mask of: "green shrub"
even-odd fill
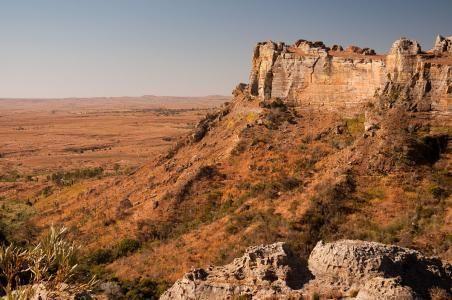
[[[138,235],[137,236],[139,241],[143,242],[157,240],[164,240],[168,238],[171,234],[175,225],[170,222],[162,222],[151,220],[139,220],[137,224]]]
[[[238,143],[235,146],[231,152],[232,155],[237,156],[244,152],[247,148],[248,146],[248,142],[246,140],[240,139]]]
[[[90,254],[88,258],[88,262],[95,265],[106,264],[112,262],[114,259],[113,251],[110,249],[97,249]]]
[[[121,282],[121,287],[125,295],[125,299],[138,300],[145,299],[149,299],[154,300],[158,299],[169,286],[167,282],[155,280],[148,278],[144,278],[131,281]]]
[[[231,235],[238,233],[241,230],[234,224],[228,224],[225,228],[226,232]]]
[[[141,244],[138,240],[132,239],[124,239],[117,244],[114,249],[114,256],[117,258],[129,255],[134,252],[138,250],[140,248]]]
[[[121,257],[127,256],[138,250],[142,244],[138,240],[132,239],[124,239],[117,244],[111,248],[103,249],[98,249],[92,252],[87,258],[87,262],[92,265],[97,265],[108,264]]]
[[[62,186],[68,186],[73,184],[77,181],[81,179],[87,179],[101,176],[104,172],[103,168],[99,167],[91,168],[78,169],[73,171],[63,172],[58,172],[51,174],[50,179],[56,184]]]
[[[346,126],[348,131],[351,135],[356,136],[361,135],[364,131],[364,126],[365,116],[362,114],[354,118],[346,119]]]
[[[41,192],[41,194],[44,198],[49,196],[52,195],[53,191],[51,186],[46,186]]]
[[[438,186],[434,186],[430,188],[430,191],[434,198],[437,199],[443,199],[447,197],[448,196],[448,192],[444,189]]]
[[[18,181],[21,177],[21,175],[15,170],[11,170],[13,171],[10,171],[6,174],[0,175],[0,182],[14,182]]]
[[[314,157],[310,156],[306,157],[304,157],[300,159],[298,159],[295,163],[295,170],[297,173],[301,173],[304,171],[313,169],[315,165],[318,161],[318,159]]]
[[[319,239],[327,240],[337,233],[340,225],[344,223],[346,216],[354,210],[347,200],[349,196],[355,189],[355,184],[351,174],[344,174],[341,179],[335,182],[328,181],[318,185],[316,189],[317,194],[311,199],[311,203],[309,208],[304,215],[302,219],[295,221],[290,224],[290,235],[289,240],[292,245],[294,250],[304,257],[308,255]],[[349,202],[354,202],[353,199]]]

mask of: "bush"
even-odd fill
[[[300,186],[300,180],[295,177],[283,176],[273,181],[267,182],[259,182],[254,185],[249,186],[249,196],[256,197],[261,195],[266,198],[270,199],[274,199],[278,197],[281,191],[290,191]]]
[[[53,191],[51,186],[47,186],[41,191],[41,195],[45,198],[51,195],[52,195]]]
[[[347,119],[345,120],[347,129],[350,134],[354,136],[358,136],[362,134],[364,131],[364,126],[365,116],[362,114],[355,118]]]
[[[77,266],[76,258],[77,246],[65,240],[66,228],[56,229],[52,227],[47,235],[42,238],[37,245],[30,249],[21,248],[13,245],[5,246],[0,247],[0,283],[3,287],[8,299],[27,299],[32,298],[34,292],[31,286],[35,284],[42,284],[51,296],[52,292],[57,290],[74,294],[84,291],[89,291],[97,283],[93,277],[88,283],[82,284],[77,284],[73,282],[69,285],[65,284],[74,276]]]
[[[246,150],[248,146],[248,142],[246,140],[240,139],[233,149],[232,148],[231,155],[236,156],[240,155],[242,153]]]
[[[141,220],[137,222],[138,236],[139,241],[143,242],[157,240],[164,240],[168,238],[172,232],[174,228],[174,224],[167,222],[162,222],[150,220]]]
[[[121,257],[127,256],[136,251],[140,248],[141,244],[138,240],[130,239],[124,239],[117,244],[113,247],[108,249],[101,249],[95,250],[92,254],[87,257],[87,261],[89,264],[96,265],[108,264]]]
[[[169,284],[163,281],[159,281],[153,280],[149,278],[143,278],[138,280],[123,282],[121,283],[121,287],[125,295],[124,299],[138,300],[141,299],[158,299],[169,286]]]
[[[0,182],[14,182],[18,181],[21,177],[21,175],[15,170],[11,170],[13,171],[10,171],[6,174],[0,175]]]
[[[115,259],[112,257],[114,257],[113,253],[111,249],[98,249],[93,252],[88,258],[88,262],[91,264],[99,265],[100,264],[106,264],[111,262]]]
[[[115,246],[114,252],[114,256],[117,258],[129,255],[134,252],[138,250],[140,248],[141,244],[138,240],[130,239],[125,239],[121,241]]]
[[[437,199],[443,199],[448,197],[448,192],[444,189],[438,186],[434,186],[430,188],[430,191],[434,198]]]

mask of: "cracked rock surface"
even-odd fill
[[[235,299],[239,297],[246,299],[295,299],[308,298],[315,294],[323,298],[341,297],[361,299],[429,299],[432,289],[440,289],[450,296],[452,285],[452,266],[433,257],[426,257],[417,251],[392,245],[354,240],[342,240],[330,243],[319,242],[313,250],[306,265],[283,243],[250,247],[243,256],[224,266],[211,266],[205,269],[196,269],[188,273],[163,294],[161,299]]]

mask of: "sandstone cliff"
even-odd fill
[[[344,52],[340,46],[327,47],[321,42],[312,42],[301,40],[292,45],[287,45],[283,43],[265,42],[257,45],[254,51],[250,81],[250,93],[262,99],[282,98],[298,107],[320,107],[331,110],[343,109],[347,112],[352,113],[360,111],[365,103],[374,101],[374,94],[397,90],[411,89],[409,93],[405,91],[406,100],[410,102],[411,110],[422,111],[436,110],[443,112],[450,111],[450,106],[452,102],[452,70],[451,39],[438,37],[433,51],[423,53],[420,46],[417,42],[402,38],[394,43],[387,55],[376,55],[372,49],[362,49],[355,46],[348,47]]]
[[[331,243],[319,242],[310,255],[307,268],[283,242],[264,246],[250,247],[243,256],[224,266],[193,270],[187,274],[162,295],[161,299],[234,299],[238,297],[245,299],[302,299],[316,294],[322,298],[337,298],[347,297],[359,299],[415,299],[419,297],[427,297],[432,293],[442,289],[445,294],[452,288],[452,266],[437,259],[426,257],[414,250],[379,243],[350,240],[343,240]]]

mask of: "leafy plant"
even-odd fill
[[[77,270],[76,256],[78,248],[73,242],[68,242],[65,238],[67,229],[51,227],[48,233],[33,247],[29,249],[21,248],[12,244],[0,247],[0,285],[3,289],[7,299],[28,299],[32,297],[35,292],[33,288],[37,285],[42,286],[47,292],[48,296],[52,296],[56,291],[74,294],[84,291],[90,291],[97,282],[94,277],[86,283],[81,283],[69,282]]]

